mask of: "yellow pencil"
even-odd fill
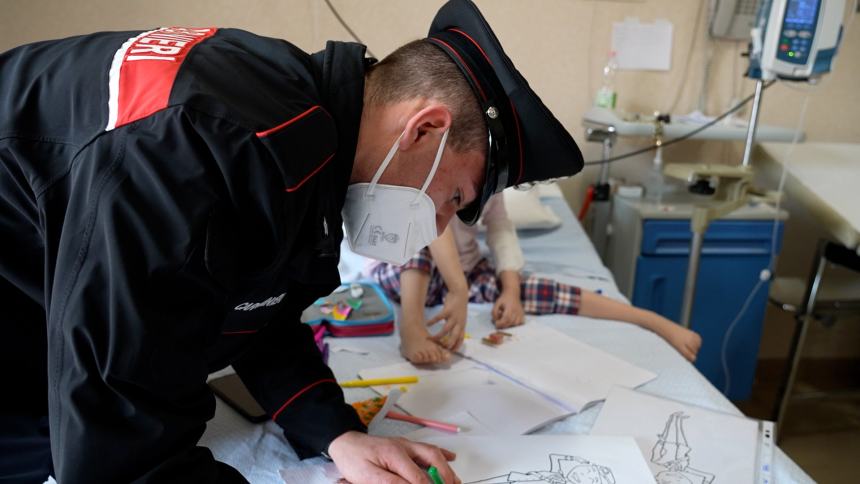
[[[403,376],[401,377],[395,377],[371,379],[359,380],[354,380],[339,382],[340,387],[363,387],[394,384],[418,383],[418,376]]]

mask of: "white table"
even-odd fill
[[[789,159],[789,146],[782,143],[762,143],[754,160],[754,166],[760,163],[778,163],[787,170],[791,189],[790,195],[808,208],[826,229],[833,238],[847,248],[856,250],[860,244],[860,144],[836,143],[799,143],[794,147]]]
[[[560,315],[547,315],[534,318],[585,343],[601,349],[657,374],[656,379],[639,388],[643,392],[737,415],[742,413],[701,375],[698,371],[667,343],[653,333],[626,323]],[[254,484],[282,482],[278,470],[288,468],[293,472],[303,469],[309,472],[323,472],[324,460],[317,458],[300,463],[275,423],[255,425],[244,420],[219,400],[215,417],[209,423],[200,444],[209,447],[217,458],[235,467]],[[540,231],[519,234],[529,272],[553,277],[557,280],[593,290],[601,289],[607,296],[622,298],[608,269],[604,267],[585,233],[561,197],[542,198],[564,221],[563,227],[548,233]],[[363,338],[328,338],[332,350],[330,363],[337,380],[354,380],[361,369],[382,366],[403,361],[398,351],[399,337],[395,334],[390,336]],[[549,425],[537,432],[541,434],[588,434],[603,404],[598,403],[575,415]],[[778,448],[774,456],[774,478],[781,484],[814,482]],[[491,327],[490,305],[471,304],[469,308],[469,332],[476,332],[478,326]],[[378,432],[384,435],[402,435],[418,428],[413,424],[386,419]],[[367,388],[346,388],[345,392],[348,402],[374,397],[373,391]]]
[[[792,342],[789,356],[790,366],[782,382],[774,417],[779,428],[784,420],[788,403],[791,398],[797,372],[808,328],[811,322],[826,266],[832,262],[860,273],[860,144],[818,143],[804,143],[796,145],[793,150],[784,144],[764,143],[760,147],[754,160],[755,165],[776,163],[786,170],[787,181],[786,186],[787,195],[792,197],[805,206],[826,230],[831,241],[826,239],[819,241],[814,267],[809,275],[801,306],[797,309],[798,323]]]

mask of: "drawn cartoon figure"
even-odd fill
[[[662,433],[658,435],[658,440],[652,449],[651,462],[667,469],[655,475],[656,484],[712,484],[715,479],[715,475],[689,467],[691,447],[689,447],[683,428],[683,421],[690,417],[682,412],[676,412],[671,414]]]
[[[580,457],[558,454],[549,454],[550,470],[529,471],[524,473],[513,471],[507,474],[493,477],[478,481],[473,481],[466,484],[504,484],[508,483],[539,484],[617,484],[612,471],[607,467],[596,464]]]

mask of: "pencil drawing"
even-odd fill
[[[690,417],[683,412],[675,412],[670,415],[662,433],[658,435],[658,440],[652,449],[651,456],[651,462],[666,469],[655,474],[656,484],[713,484],[716,475],[690,467],[690,454],[692,450],[688,443],[683,427],[684,421]]]
[[[499,484],[512,483],[545,484],[616,484],[615,478],[611,470],[607,467],[593,463],[581,457],[559,454],[549,454],[550,470],[539,470],[523,472],[512,471],[506,474],[471,482],[465,484]]]

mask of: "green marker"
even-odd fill
[[[438,469],[434,466],[432,466],[427,469],[427,472],[433,484],[445,484],[443,479],[439,475]]]

